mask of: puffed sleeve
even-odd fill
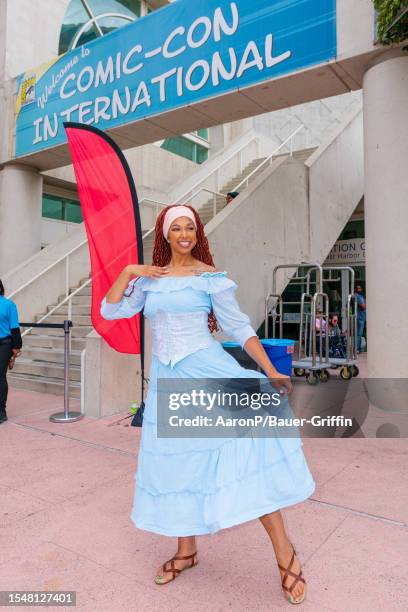
[[[241,311],[235,296],[235,286],[227,289],[211,294],[211,300],[214,313],[219,324],[225,334],[231,337],[243,347],[246,342],[249,338],[257,335],[251,325],[249,317]]]
[[[103,318],[109,320],[126,318],[130,318],[142,310],[145,303],[145,292],[138,286],[137,281],[140,279],[133,279],[128,285],[121,300],[116,303],[107,303],[105,296],[101,303],[100,313]]]

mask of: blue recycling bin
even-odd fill
[[[262,339],[261,342],[270,360],[276,369],[281,373],[290,376],[292,372],[292,360],[295,344],[295,340],[283,339]],[[256,363],[241,347],[239,343],[235,342],[222,342],[223,347],[239,362],[242,367],[249,369],[260,370],[259,366]]]
[[[270,360],[276,369],[282,374],[290,376],[292,372],[292,361],[295,343],[295,340],[285,339],[262,339],[261,342]]]

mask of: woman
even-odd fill
[[[7,372],[8,368],[12,369],[14,365],[15,359],[21,354],[22,341],[19,326],[17,307],[12,301],[4,297],[4,286],[0,279],[0,424],[8,420],[6,412],[6,405],[8,393]]]
[[[155,578],[156,584],[166,584],[174,579],[185,569],[198,564],[196,536],[209,533],[259,517],[272,542],[280,570],[284,593],[290,603],[300,603],[305,597],[305,583],[298,558],[285,532],[283,521],[279,508],[302,501],[313,493],[314,483],[303,456],[301,439],[279,438],[178,439],[158,437],[156,406],[157,378],[266,378],[260,372],[244,369],[211,335],[219,323],[226,334],[232,335],[278,386],[291,391],[290,378],[278,373],[272,365],[250,324],[249,318],[240,311],[234,295],[236,285],[226,274],[215,270],[202,223],[196,211],[191,206],[171,206],[162,210],[157,219],[152,266],[129,265],[121,272],[102,302],[101,313],[106,320],[130,317],[143,309],[152,331],[152,360],[136,477],[135,502],[131,517],[138,528],[178,538],[178,553],[160,568]]]

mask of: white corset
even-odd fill
[[[184,357],[210,345],[212,338],[211,334],[208,328],[208,316],[206,312],[199,311],[189,312],[167,312],[159,310],[149,321],[152,333],[152,352],[163,364],[173,366]]]

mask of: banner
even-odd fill
[[[127,264],[143,264],[143,251],[139,210],[135,186],[126,160],[117,145],[105,134],[94,128],[73,123],[67,123],[66,129],[89,246],[92,276],[92,295],[91,318],[93,326],[112,348],[122,353],[141,354],[143,371],[143,331],[140,313],[130,319],[108,320],[103,319],[100,313],[101,302],[115,280]]]
[[[19,76],[17,80],[16,133],[16,157],[28,154],[66,142],[63,122],[75,122],[96,126],[103,130],[136,121],[266,81],[335,59],[336,55],[336,0],[193,0],[181,0],[63,55],[46,65]]]

